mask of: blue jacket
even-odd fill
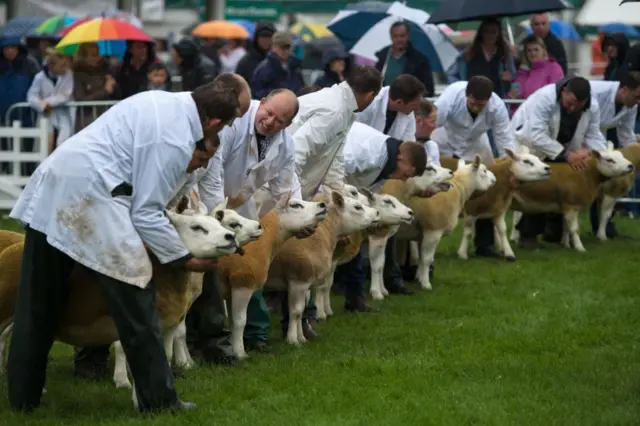
[[[16,103],[27,101],[27,93],[32,83],[35,76],[41,69],[35,59],[28,55],[26,47],[20,43],[20,39],[6,38],[0,40],[0,49],[5,46],[19,46],[19,55],[12,61],[7,60],[1,53],[0,56],[0,123],[4,123],[5,116],[10,106]],[[26,108],[20,108],[10,120],[21,120],[24,126],[28,126],[32,125],[31,111]]]
[[[468,80],[467,71],[467,63],[465,59],[466,51],[462,51],[455,62],[446,73],[448,85],[460,81],[464,81]],[[516,72],[515,59],[510,55],[506,64],[501,61],[500,60],[498,73],[499,75],[506,71],[510,72],[513,78],[515,78]],[[503,81],[503,87],[493,90],[503,98],[506,94],[506,85]]]
[[[299,60],[292,56],[289,57],[286,68],[282,66],[280,59],[272,52],[269,52],[266,58],[258,66],[254,72],[251,81],[251,87],[254,99],[260,99],[269,94],[272,90],[280,88],[285,88],[297,93],[304,85],[301,69]]]
[[[329,66],[332,61],[336,59],[345,59],[344,79],[348,74],[351,64],[350,56],[344,49],[336,48],[335,49],[331,49],[325,52],[323,59],[324,70],[324,74],[316,79],[315,84],[321,88],[330,87],[335,84],[339,84],[342,82],[339,78],[337,74],[330,70]]]

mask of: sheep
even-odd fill
[[[165,333],[165,349],[170,365],[175,358],[175,365],[180,368],[189,369],[195,365],[189,353],[186,341],[186,330],[185,319],[186,313],[193,303],[202,292],[203,273],[189,272],[188,283],[185,296],[188,304],[185,309],[180,322],[175,329],[172,338],[171,333]],[[235,233],[235,237],[239,248],[237,252],[242,252],[242,246],[252,241],[256,241],[263,233],[260,223],[243,217],[233,210],[227,209],[227,198],[222,203],[215,207],[210,216],[217,218],[223,227]],[[120,342],[116,340],[114,344],[115,362],[113,380],[117,388],[131,388],[131,384],[128,378],[125,354]],[[175,212],[183,216],[202,216],[207,215],[206,208],[201,202],[196,192],[192,191],[190,198],[184,196],[174,208]],[[163,294],[158,292],[159,303],[166,303],[162,298]]]
[[[486,191],[496,183],[496,176],[484,165],[480,161],[480,157],[476,156],[474,162],[468,165],[462,160],[458,160],[458,166],[451,182],[452,186],[449,191],[436,194],[429,198],[411,197],[406,204],[412,208],[416,216],[416,220],[411,227],[404,226],[398,231],[399,239],[416,240],[421,238],[420,257],[416,277],[422,288],[432,290],[429,275],[429,269],[434,259],[434,255],[440,240],[445,233],[449,233],[454,230],[461,212],[465,204],[476,191]]]
[[[76,346],[93,346],[113,343],[118,340],[117,329],[109,313],[107,303],[94,279],[95,272],[81,265],[77,265],[73,268],[68,285],[68,298],[62,309],[55,338],[59,341]],[[204,258],[219,257],[234,253],[238,248],[234,233],[224,228],[219,221],[224,219],[224,211],[217,211],[215,217],[203,216],[185,216],[166,211],[168,217],[188,251],[196,257]],[[172,340],[174,330],[186,313],[190,298],[187,289],[189,281],[189,272],[169,265],[162,265],[153,254],[148,253],[152,264],[156,295],[156,305],[165,337],[165,348]],[[12,322],[19,280],[24,240],[3,249],[0,253],[0,334],[5,340],[8,336],[7,328]],[[8,231],[0,231],[0,241],[6,240]],[[138,405],[135,388],[133,394],[134,407]],[[4,354],[0,352],[0,359],[4,360]]]
[[[288,303],[290,320],[286,338],[286,342],[290,344],[300,344],[305,342],[302,325],[302,313],[304,309],[307,294],[311,288],[323,284],[331,275],[333,254],[339,237],[362,231],[368,227],[377,225],[380,220],[380,212],[367,206],[356,199],[345,197],[340,192],[326,190],[325,199],[330,200],[328,216],[318,227],[315,233],[307,239],[301,240],[291,240],[285,243],[278,252],[270,268],[266,286],[273,289],[278,289],[283,285],[288,291],[289,299]]]
[[[467,259],[469,239],[474,235],[476,219],[492,218],[494,224],[495,244],[497,250],[502,252],[508,261],[515,261],[515,256],[507,238],[505,217],[510,207],[514,189],[520,184],[549,178],[551,170],[549,166],[543,163],[537,156],[530,154],[528,148],[523,147],[518,155],[509,149],[505,150],[509,158],[486,166],[496,177],[496,183],[485,192],[480,192],[465,203],[463,211],[464,229],[458,252],[458,256],[462,259]]]
[[[633,187],[635,183],[635,173],[631,173],[626,175],[611,179],[603,184],[601,188],[602,196],[599,208],[599,224],[597,232],[597,238],[602,241],[607,241],[606,230],[606,225],[613,212],[615,205],[617,199],[626,196]],[[640,166],[640,144],[636,143],[620,149],[624,157],[630,161],[634,166],[636,172]],[[608,146],[609,150],[613,150],[613,144],[609,142]]]
[[[221,285],[226,297],[230,301],[232,326],[231,341],[233,352],[239,360],[248,358],[244,347],[243,334],[246,323],[247,307],[253,293],[263,287],[267,279],[269,268],[274,257],[283,244],[296,233],[307,227],[314,226],[324,220],[328,212],[326,204],[322,202],[311,202],[293,199],[289,196],[281,198],[273,209],[260,220],[264,233],[260,240],[247,244],[244,256],[232,255],[220,259],[218,270]]]
[[[612,178],[628,174],[633,171],[633,164],[622,155],[621,151],[600,151],[594,150],[585,170],[579,171],[572,169],[570,165],[565,163],[551,163],[551,178],[547,180],[534,182],[521,186],[514,191],[511,209],[518,212],[527,213],[547,213],[554,212],[563,214],[565,222],[562,239],[562,244],[569,249],[572,245],[577,252],[586,252],[580,238],[578,216],[579,211],[590,206],[597,196],[601,185]],[[518,241],[519,234],[513,231],[521,216],[520,214],[514,214],[511,241]]]
[[[383,186],[380,192],[384,194],[392,195],[406,204],[411,197],[417,196],[426,191],[438,192],[450,190],[451,185],[448,181],[453,177],[453,172],[429,161],[422,176],[410,178],[406,181],[396,180],[388,180]],[[382,226],[369,231],[367,237],[369,248],[369,257],[371,272],[370,294],[374,300],[381,300],[389,294],[384,286],[383,277],[383,272],[385,261],[385,248],[388,240],[396,234],[400,226]]]
[[[318,320],[324,320],[329,316],[333,315],[330,299],[330,292],[336,267],[349,262],[357,255],[361,248],[362,243],[368,238],[368,230],[363,230],[349,235],[347,244],[338,244],[333,252],[331,270],[323,282],[315,288],[315,299],[317,310],[316,316]],[[375,194],[364,188],[358,189],[350,185],[345,185],[344,193],[370,207],[380,211],[380,220],[378,226],[395,226],[405,223],[410,224],[413,219],[413,212],[405,206],[394,196],[387,194]]]

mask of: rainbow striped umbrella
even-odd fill
[[[97,18],[90,21],[80,24],[64,35],[63,39],[57,44],[56,49],[64,54],[71,55],[75,54],[78,46],[83,43],[97,43],[101,48],[101,55],[113,55],[118,56],[121,52],[104,52],[104,47],[108,46],[108,41],[136,41],[151,42],[152,40],[145,32],[128,23],[117,19],[105,18]]]
[[[72,24],[77,21],[77,18],[65,15],[56,16],[49,18],[45,21],[34,31],[34,35],[57,35],[66,27]]]

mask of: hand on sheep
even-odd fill
[[[574,170],[581,171],[586,169],[587,164],[588,154],[586,157],[578,151],[579,152],[572,152],[568,153],[566,159],[569,164]]]
[[[229,197],[227,203],[227,208],[233,210],[243,205],[245,202],[243,194],[239,194],[238,196],[234,197]]]
[[[314,234],[316,227],[312,226],[307,226],[309,227],[304,228],[300,231],[298,233],[294,234],[296,238],[301,239],[307,238]]]
[[[184,268],[191,271],[198,272],[207,272],[215,269],[218,265],[218,259],[213,258],[211,259],[195,258],[191,258],[184,264]]]

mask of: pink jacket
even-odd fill
[[[560,65],[553,59],[538,61],[532,64],[531,69],[524,65],[518,68],[514,82],[520,84],[520,94],[517,98],[526,99],[537,90],[545,85],[554,83],[564,77],[563,71]],[[513,111],[517,110],[517,106],[513,106]]]

